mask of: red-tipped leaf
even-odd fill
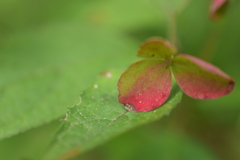
[[[142,44],[139,49],[137,56],[147,58],[154,57],[164,59],[170,59],[172,55],[176,53],[177,50],[175,46],[168,41],[161,38],[153,37],[155,38],[151,38]]]
[[[225,95],[230,93],[233,90],[234,86],[234,82],[232,78],[228,75],[215,66],[204,61],[200,59],[189,55],[184,54],[180,54],[173,58],[172,66],[172,70],[176,80],[181,89],[189,96],[196,99],[211,99],[218,98]]]
[[[168,61],[152,58],[148,58],[133,64],[124,72],[120,78],[118,83],[119,97],[119,102],[125,105],[125,108],[130,111],[137,112],[145,112],[153,110],[161,106],[167,99],[170,93],[172,83],[171,76],[171,72]]]
[[[217,20],[221,18],[225,11],[228,5],[229,1],[230,0],[212,0],[212,2],[210,8],[210,18],[213,20]]]

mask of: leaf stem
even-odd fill
[[[199,57],[207,61],[210,61],[213,56],[214,52],[214,51],[216,47],[219,42],[220,36],[221,38],[222,29],[220,28],[214,28],[210,34],[203,47],[201,53],[200,51]]]
[[[176,19],[177,15],[173,12],[168,12],[168,35],[170,40],[174,45],[178,46],[178,42],[177,29],[177,17]]]
[[[174,10],[169,2],[170,1],[164,0],[160,1],[152,0],[150,1],[152,2],[154,6],[156,6],[160,7],[160,10],[165,12],[168,22],[167,21],[168,25],[168,38],[173,44],[177,46],[178,41],[177,34],[177,15],[178,15],[177,11]],[[186,5],[188,1],[189,0],[185,0],[185,2],[180,11],[181,12]]]

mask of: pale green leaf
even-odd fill
[[[77,25],[72,24],[71,26],[47,26],[39,32],[35,31],[30,31],[9,37],[5,44],[9,44],[0,48],[0,73],[1,77],[0,82],[0,139],[11,136],[37,126],[58,118],[66,113],[68,107],[73,105],[78,101],[77,96],[99,74],[110,67],[115,67],[120,68],[129,64],[134,56],[128,56],[135,52],[133,43],[125,39],[117,38],[117,35],[101,29],[97,30],[93,27],[89,26]]]

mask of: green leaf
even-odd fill
[[[161,38],[155,37],[148,40],[141,45],[138,52],[137,56],[146,58],[153,57],[165,59],[170,59],[172,55],[176,53],[177,52],[177,48],[172,44],[168,41]]]
[[[78,105],[76,105],[69,109],[65,118],[62,126],[55,137],[54,140],[49,148],[47,153],[45,159],[54,159],[60,156],[61,158],[68,157],[72,154],[77,154],[82,153],[102,143],[119,134],[142,124],[150,122],[158,119],[164,115],[168,115],[172,109],[181,99],[182,93],[177,86],[175,82],[173,82],[173,86],[171,94],[169,98],[163,106],[151,112],[145,112],[140,113],[128,112],[124,114],[126,111],[123,105],[120,104],[117,99],[118,93],[116,86],[119,77],[121,72],[115,71],[111,72],[108,72],[107,76],[101,75],[95,83],[80,96],[81,100]],[[112,75],[111,77],[108,75]]]
[[[46,26],[42,28],[41,33],[37,30],[31,30],[10,36],[0,50],[0,76],[1,74],[0,85],[0,139],[6,138],[11,136],[61,117],[66,113],[68,107],[74,105],[78,101],[77,96],[83,89],[87,88],[87,85],[100,73],[110,67],[115,67],[120,68],[130,63],[133,58],[129,56],[133,51],[132,43],[126,39],[117,38],[118,36],[108,31],[100,29],[98,30],[91,26],[85,25],[72,24],[68,26]]]

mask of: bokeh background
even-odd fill
[[[50,115],[44,116],[32,127],[21,129],[10,134],[0,141],[0,159],[9,160],[24,160],[41,159],[42,155],[60,124],[59,119],[64,116],[67,107],[76,104],[78,95],[92,82],[99,73],[107,69],[116,68],[125,69],[139,58],[135,57],[138,47],[144,40],[153,36],[169,38],[169,13],[177,12],[176,25],[179,51],[199,57],[216,65],[235,79],[236,85],[232,93],[224,97],[214,100],[194,100],[184,95],[182,101],[170,115],[150,124],[139,127],[115,138],[88,152],[71,159],[88,160],[118,160],[151,159],[184,160],[192,159],[207,160],[223,159],[230,160],[240,160],[240,88],[238,84],[240,80],[240,23],[239,19],[240,13],[240,0],[231,0],[224,17],[215,23],[209,19],[210,0],[173,0],[164,2],[164,0],[133,0],[129,1],[117,0],[50,0],[1,0],[0,5],[0,106],[1,120],[0,127],[10,126],[13,118],[20,115],[15,114],[17,108],[22,111],[21,116],[24,121],[19,121],[19,124],[36,120],[27,116],[27,106],[40,103],[44,105],[61,103],[62,107],[53,109],[54,117]],[[55,97],[45,98],[44,94],[52,90],[41,90],[41,86],[47,85],[56,84],[57,88],[54,92]],[[36,88],[25,88],[26,82],[31,84],[31,80]],[[25,80],[28,74],[34,72],[33,79]],[[64,72],[64,77],[59,76],[53,77],[52,73],[57,74]],[[7,96],[4,89],[13,85]],[[46,72],[46,79],[42,80],[41,75]],[[15,85],[19,78],[22,83]],[[36,115],[40,115],[44,112],[37,111]],[[32,94],[33,89],[38,90]],[[55,66],[59,67],[55,72]]]

